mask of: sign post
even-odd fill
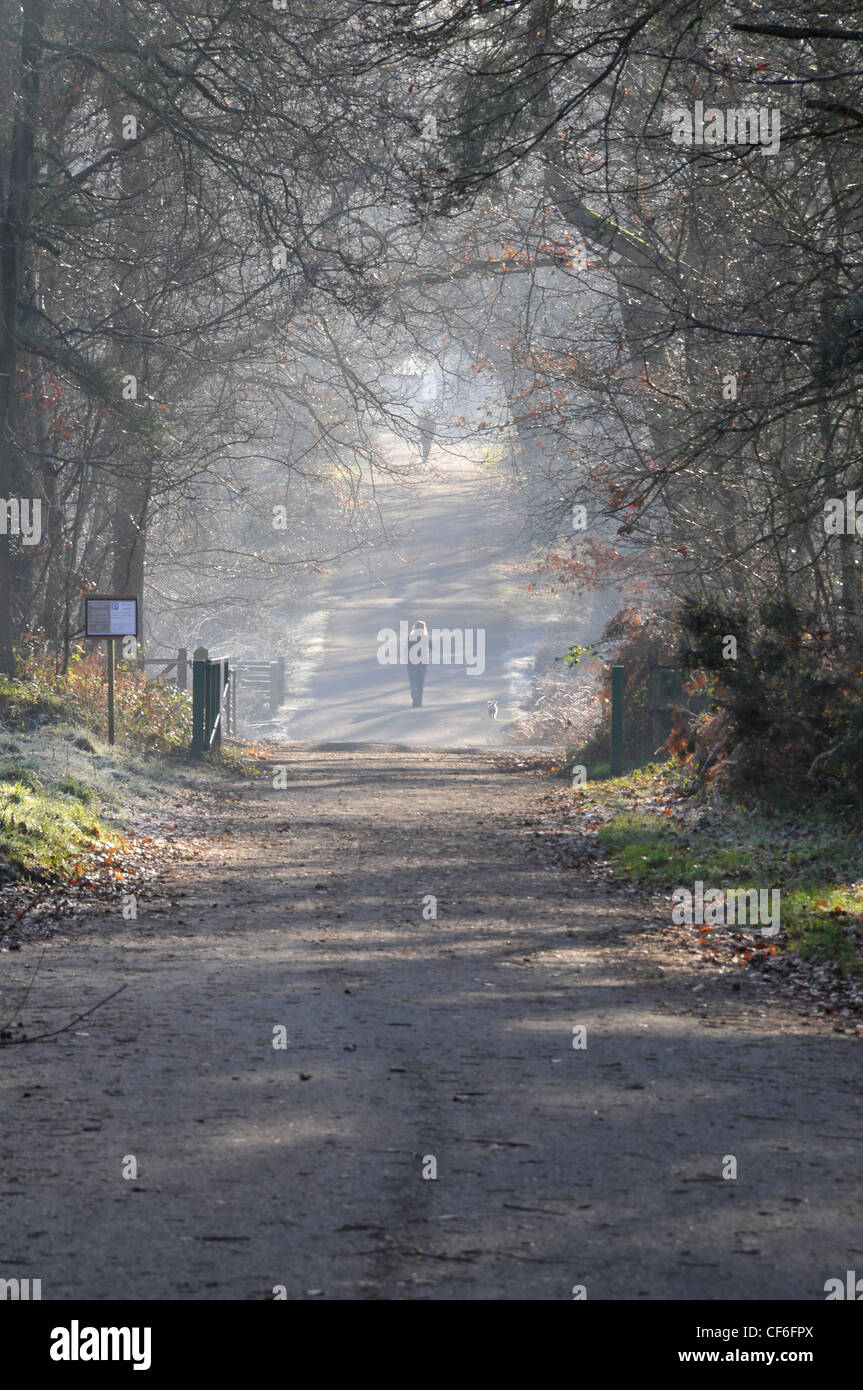
[[[113,746],[115,741],[115,703],[114,699],[115,655],[115,649],[114,638],[107,640],[108,695],[108,740],[109,746]]]
[[[117,639],[131,636],[138,637],[138,598],[134,595],[92,595],[85,598],[85,635],[87,639],[107,639],[108,705],[108,744],[113,746],[115,739],[115,656],[114,645]]]

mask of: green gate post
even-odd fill
[[[621,664],[611,667],[611,728],[610,751],[610,771],[612,777],[621,776],[623,769],[623,715],[624,675],[625,669]]]
[[[199,647],[193,651],[192,676],[192,692],[193,698],[191,755],[199,757],[203,755],[205,747],[207,667],[207,648]]]

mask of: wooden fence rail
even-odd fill
[[[235,674],[238,689],[268,696],[269,710],[271,716],[275,716],[285,697],[285,665],[284,658],[278,658],[269,662],[240,661],[232,664],[232,670]]]
[[[179,648],[175,659],[157,657],[139,658],[139,664],[145,668],[149,666],[156,666],[163,668],[153,674],[152,679],[164,679],[172,670],[176,673],[172,682],[179,689],[188,690],[189,662],[186,648]]]

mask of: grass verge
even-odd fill
[[[196,760],[189,758],[190,698],[186,693],[150,680],[128,663],[119,663],[116,682],[117,744],[109,748],[103,740],[106,711],[105,670],[97,655],[75,648],[68,669],[61,673],[52,659],[34,649],[21,657],[16,677],[0,676],[0,882],[16,879],[73,879],[83,871],[79,859],[95,852],[102,865],[113,863],[111,851],[124,845],[120,830],[133,803],[159,804],[190,789],[200,788],[216,777],[262,776],[260,749],[239,740],[224,741],[221,749]]]
[[[0,862],[5,868],[5,876],[41,879],[60,875],[71,870],[80,855],[109,839],[109,832],[90,808],[96,791],[69,775],[60,778],[56,784],[47,786],[32,768],[19,763],[0,763]]]
[[[612,781],[590,783],[574,792],[581,810],[594,809],[605,821],[597,827],[597,837],[617,875],[651,889],[668,892],[679,886],[691,887],[700,879],[707,888],[780,888],[782,935],[776,944],[797,951],[802,959],[826,958],[847,975],[863,969],[863,826],[828,808],[797,813],[764,805],[733,805],[719,799],[695,801],[688,793],[692,788],[678,771],[651,767]]]

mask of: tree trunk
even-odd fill
[[[12,413],[15,373],[18,354],[16,324],[34,172],[35,129],[38,120],[45,0],[23,0],[18,69],[18,90],[16,94],[6,180],[7,200],[0,226],[0,498],[8,499],[14,489],[15,451],[12,430]],[[8,527],[0,536],[0,670],[12,674],[14,667],[14,637],[12,603],[12,560]]]

